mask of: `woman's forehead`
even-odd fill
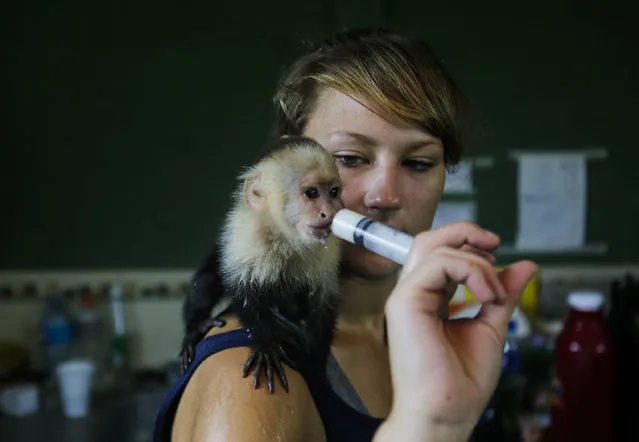
[[[314,111],[310,117],[309,122],[315,121],[321,124],[338,125],[355,125],[361,122],[369,123],[373,120],[385,121],[379,114],[379,110],[375,109],[372,105],[362,99],[358,100],[333,88],[326,87],[321,90],[318,96],[314,107]]]
[[[357,100],[334,89],[326,88],[319,94],[313,113],[307,123],[305,132],[310,136],[321,138],[323,142],[334,141],[343,141],[356,143],[360,145],[367,144],[372,144],[390,139],[406,144],[441,145],[441,141],[423,129],[410,125],[396,117],[384,115],[370,104],[362,100]]]

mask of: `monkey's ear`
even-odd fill
[[[266,204],[266,196],[261,174],[255,173],[250,175],[245,179],[243,189],[244,197],[249,206],[255,211],[260,212],[263,210]]]

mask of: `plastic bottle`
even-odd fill
[[[71,318],[66,309],[63,296],[57,293],[52,294],[47,297],[43,313],[40,324],[40,328],[44,344],[46,364],[49,372],[53,372],[58,364],[69,358],[73,333]]]
[[[414,239],[411,235],[370,219],[348,209],[341,209],[335,216],[332,222],[331,229],[334,234],[340,238],[355,244],[362,246],[368,250],[393,261],[399,264],[403,265],[412,245]]]
[[[129,376],[128,343],[128,337],[126,331],[123,301],[124,296],[123,287],[117,284],[109,286],[109,299],[113,322],[113,330],[110,343],[109,368],[107,374],[107,383],[116,388],[121,387],[126,387],[130,380]]]
[[[613,363],[611,341],[605,323],[603,308],[604,299],[601,293],[593,292],[573,292],[568,297],[568,303],[570,307],[565,326],[557,338],[555,350],[555,363],[557,398],[552,410],[552,422],[544,438],[545,442],[591,441],[604,442],[612,442],[613,378]]]
[[[518,327],[517,320],[511,319],[508,324],[506,340],[503,354],[502,365],[503,371],[507,373],[518,373],[520,364],[520,352],[519,345],[517,341],[517,335]]]
[[[98,310],[98,301],[94,292],[89,287],[82,287],[80,294],[80,298],[75,310],[75,316],[77,327],[76,346],[75,344],[74,358],[87,359],[93,363],[92,388],[99,390],[103,388],[103,380],[104,366],[106,362],[108,338]]]

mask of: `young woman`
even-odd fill
[[[493,270],[491,251],[498,247],[499,237],[471,223],[456,223],[431,231],[430,227],[444,187],[446,167],[455,164],[463,154],[460,132],[462,101],[453,81],[423,42],[383,31],[342,33],[294,62],[276,95],[278,135],[303,134],[318,140],[335,156],[343,182],[342,197],[347,208],[417,236],[415,244],[404,267],[345,242],[341,285],[342,303],[326,377],[320,378],[286,368],[291,392],[276,388],[274,396],[253,387],[252,380],[237,375],[248,354],[248,338],[229,315],[225,327],[211,330],[200,345],[196,368],[158,423],[155,440],[188,441],[373,441],[466,441],[496,386],[507,323],[521,291],[536,269],[533,263],[520,262],[499,273]],[[474,320],[447,321],[443,318],[453,287],[464,282],[485,306]]]

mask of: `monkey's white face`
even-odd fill
[[[441,140],[420,129],[387,121],[358,102],[336,90],[328,88],[319,95],[315,110],[308,122],[304,134],[318,141],[336,158],[342,183],[342,200],[345,207],[383,223],[405,231],[414,235],[431,227],[437,205],[442,195],[445,179],[444,149]],[[370,252],[359,246],[343,241],[343,262],[350,271],[364,278],[375,279],[388,277],[397,270],[398,264]]]
[[[335,215],[343,206],[341,199],[341,189],[338,181],[339,177],[337,175],[334,180],[325,184],[320,182],[312,177],[304,182],[301,187],[297,202],[297,206],[302,211],[295,218],[295,222],[296,228],[302,237],[307,239],[311,242],[316,242],[325,243],[331,231],[331,224]]]

